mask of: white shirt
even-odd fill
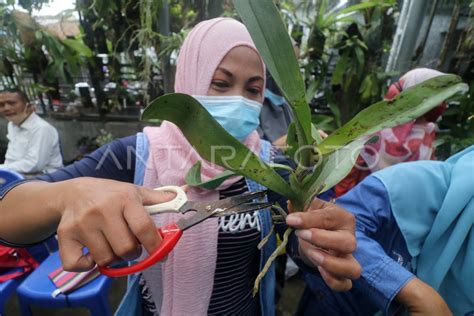
[[[19,127],[10,121],[8,124],[8,130],[7,139],[9,140],[4,164],[0,164],[0,167],[4,167],[18,172],[27,174],[31,173],[50,172],[62,167],[63,165],[59,142],[59,136],[57,130],[50,124],[33,112]]]

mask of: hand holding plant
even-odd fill
[[[304,261],[310,266],[314,266],[320,271],[321,275],[329,286],[334,290],[339,291],[348,291],[352,286],[351,279],[356,279],[360,276],[361,268],[359,264],[352,255],[356,247],[356,241],[354,236],[355,224],[355,220],[353,216],[336,205],[324,201],[319,199],[314,199],[307,212],[295,212],[290,204],[289,208],[291,213],[286,219],[287,224],[296,229],[296,235],[300,238],[299,243],[299,251]],[[339,231],[340,240],[335,240],[332,237],[334,228]],[[331,251],[326,251],[323,249],[331,249]]]

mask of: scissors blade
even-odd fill
[[[240,194],[235,196],[233,196],[220,200],[212,202],[186,202],[183,206],[179,208],[178,212],[184,214],[190,211],[197,211],[201,210],[212,211],[218,209],[227,210],[238,206],[242,204],[250,202],[256,199],[261,199],[265,197],[267,191],[256,191],[258,192]]]
[[[267,191],[256,191],[258,192],[246,193],[234,196],[218,201],[216,207],[226,208],[235,207],[244,203],[250,202],[257,199],[263,199],[267,193]]]
[[[212,210],[209,211],[205,210],[198,210],[195,214],[187,218],[183,218],[179,219],[176,223],[179,228],[183,231],[190,228],[195,225],[200,223],[210,217],[214,214]]]
[[[257,202],[253,203],[249,203],[243,204],[223,210],[222,212],[217,212],[212,216],[214,217],[218,217],[232,215],[241,213],[245,213],[255,211],[262,209],[267,208],[273,205],[273,203],[269,202]]]
[[[210,203],[198,202],[187,202],[180,208],[180,212],[184,214],[190,211],[195,211],[195,214],[187,218],[182,218],[176,223],[181,230],[187,229],[201,222],[210,217],[216,217],[240,213],[253,211],[271,206],[274,203],[264,202],[250,202],[254,200],[262,198],[266,195],[266,191],[257,191],[259,192],[246,193]]]

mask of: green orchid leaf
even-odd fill
[[[296,128],[298,135],[298,143],[300,147],[312,144],[311,131],[311,122],[310,109],[306,101],[305,90],[305,86],[290,38],[288,34],[287,29],[280,15],[278,10],[272,0],[235,0],[234,3],[236,10],[249,31],[253,40],[272,76],[291,106],[295,116]],[[302,165],[308,165],[310,160],[311,156],[309,151],[303,151],[301,159]]]
[[[287,142],[288,147],[284,150],[286,155],[296,162],[297,162],[297,160],[295,156],[298,148],[298,138],[296,132],[295,123],[291,122],[288,128],[287,137],[286,144]]]
[[[319,153],[324,155],[332,152],[365,135],[370,135],[384,128],[388,128],[403,124],[421,116],[447,99],[458,93],[464,93],[468,90],[468,86],[461,82],[461,78],[455,75],[444,75],[429,80],[405,90],[390,101],[383,101],[376,103],[361,111],[356,116],[325,139],[317,146]]]
[[[63,42],[62,43],[78,53],[79,54],[89,58],[93,56],[93,53],[91,49],[81,41],[76,39],[65,39],[61,41]]]
[[[190,144],[192,144],[203,159],[214,163],[236,173],[250,178],[272,190],[290,199],[294,197],[293,191],[287,183],[272,168],[262,161],[244,145],[227,132],[208,112],[197,100],[190,96],[185,94],[176,93],[162,96],[154,100],[144,111],[142,115],[142,120],[157,119],[170,121],[178,126]]]
[[[313,125],[317,126],[322,130],[327,133],[329,133],[335,130],[334,117],[327,115],[322,114],[318,114],[318,115],[313,117],[312,119],[313,121]]]
[[[277,169],[286,170],[290,172],[294,172],[294,171],[290,166],[281,164],[274,163],[270,163],[269,166],[274,169]]]
[[[227,170],[219,174],[210,180],[205,182],[202,181],[201,176],[201,162],[198,160],[188,172],[185,177],[185,181],[188,185],[202,188],[208,190],[214,190],[226,180],[231,177],[236,175],[236,173],[231,171]]]
[[[311,132],[312,138],[316,144],[318,144],[322,142],[322,136],[320,134],[318,129],[314,123],[311,123]]]
[[[342,82],[344,74],[347,72],[348,63],[349,63],[348,53],[346,51],[341,57],[336,65],[334,72],[332,76],[331,83],[333,85],[340,85]]]
[[[304,190],[305,194],[304,201],[304,205],[308,206],[316,195],[325,192],[341,181],[351,170],[357,160],[360,152],[364,145],[371,136],[364,136],[333,152],[323,157],[322,163],[318,171],[308,175],[308,179],[305,179]]]
[[[346,17],[346,15],[354,13],[358,11],[359,11],[371,8],[376,7],[390,6],[391,4],[380,3],[379,1],[367,1],[369,2],[365,2],[350,6],[346,8],[329,15],[325,18],[324,25],[326,27],[328,27],[336,22],[340,22],[340,20]]]

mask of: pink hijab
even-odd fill
[[[391,128],[384,129],[377,133],[379,140],[374,144],[368,145],[361,153],[361,155],[371,170],[373,172],[398,163],[410,161],[433,159],[434,155],[433,143],[435,139],[436,120],[445,110],[447,104],[443,103],[442,104],[425,114],[421,118],[402,125]],[[419,68],[410,71],[401,77],[399,81],[390,86],[385,99],[388,100],[392,99],[402,91],[407,89],[420,83],[438,76],[444,75],[444,73],[434,70],[426,68]]]
[[[346,177],[335,186],[335,192],[337,197],[344,194],[360,182],[371,173],[392,165],[403,162],[421,160],[427,160],[434,159],[434,154],[433,143],[435,139],[435,121],[445,110],[447,104],[443,103],[422,116],[423,119],[419,119],[391,128],[384,129],[375,134],[380,137],[376,143],[365,146],[357,160],[356,165]],[[444,74],[438,71],[426,68],[420,68],[409,71],[396,82],[390,86],[384,100],[391,100],[402,91],[422,82]]]
[[[209,219],[185,232],[177,245],[165,261],[143,272],[144,277],[150,289],[160,315],[206,315],[212,293],[217,253],[218,219]],[[246,46],[257,51],[245,26],[236,20],[228,18],[217,18],[202,22],[195,26],[184,41],[178,58],[175,82],[175,92],[185,93],[193,95],[207,95],[208,90],[215,70],[229,51],[238,46]],[[205,181],[222,172],[222,168],[202,159],[185,138],[177,126],[170,122],[164,121],[160,127],[146,127],[144,132],[149,141],[150,154],[144,180],[144,187],[155,187],[169,185],[185,185],[184,178],[189,169],[198,161],[202,161],[201,176]],[[187,193],[190,200],[210,201],[219,199],[218,190],[226,189],[242,177],[234,177],[227,180],[215,191],[192,189]],[[258,134],[255,130],[242,142],[257,155],[261,149],[261,143]],[[181,215],[167,214],[154,217],[155,223],[160,226],[178,219]]]

